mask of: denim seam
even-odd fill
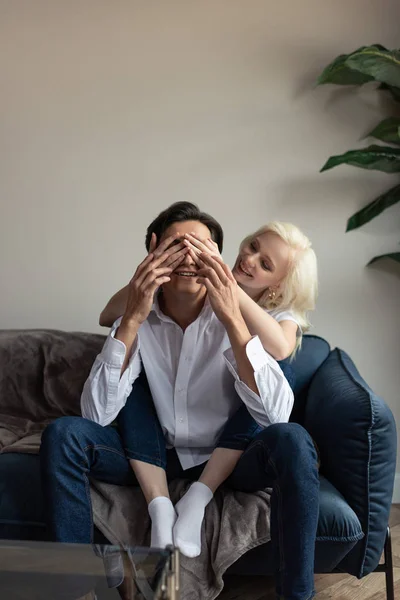
[[[165,470],[166,466],[164,462],[160,459],[153,456],[144,454],[126,449],[126,456],[128,459],[137,460],[142,460],[142,461],[162,468]]]
[[[158,448],[158,460],[160,463],[164,463],[163,462],[161,458],[161,454],[160,439],[158,435],[157,426],[158,417],[156,413],[156,420],[154,421],[154,425],[156,430],[155,432]],[[163,464],[159,465],[157,466],[163,466],[161,465]],[[165,467],[163,468],[166,468],[166,464]],[[155,460],[157,460],[156,458]]]
[[[328,541],[345,543],[350,542],[357,541],[361,540],[364,536],[363,532],[360,533],[352,536],[341,537],[337,536],[318,536],[316,537],[316,541]]]
[[[108,451],[123,457],[126,458],[126,455],[114,449],[107,446],[100,445],[94,444],[96,445],[89,445],[83,448],[85,454],[88,449],[95,449],[95,450],[99,449]]]
[[[278,520],[279,542],[279,557],[280,569],[277,575],[280,579],[280,585],[281,589],[283,588],[282,581],[282,574],[285,569],[285,560],[283,548],[282,537],[283,533],[282,532],[282,499],[279,486],[278,479],[278,472],[274,463],[268,455],[267,456],[267,461],[272,468],[275,474],[276,480],[275,478],[276,485],[273,490],[277,495],[279,507],[277,518]],[[270,450],[265,441],[257,441],[252,445],[252,449],[257,446],[261,446],[263,451],[265,454],[270,454]]]
[[[84,472],[86,494],[89,508],[92,527],[91,528],[91,543],[95,542],[94,541],[94,525],[92,505],[90,491],[90,482],[88,476]],[[88,445],[83,448],[86,461],[86,467],[89,471],[89,462],[86,454],[87,450],[91,449],[95,450],[99,449],[108,451],[123,457],[126,458],[125,454],[118,451],[112,448],[102,445],[98,445]]]

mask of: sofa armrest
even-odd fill
[[[396,460],[396,429],[393,414],[383,400],[372,391],[360,375],[350,357],[340,349],[335,349],[317,371],[309,388],[305,418],[305,426],[319,447],[322,472],[344,497],[359,518],[365,536],[344,560],[340,566],[348,572],[361,577],[374,570],[378,563],[383,549],[393,492]]]

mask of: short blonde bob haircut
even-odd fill
[[[315,253],[311,246],[311,242],[298,227],[290,223],[274,221],[267,224],[245,238],[240,245],[240,251],[257,237],[268,232],[278,235],[294,251],[288,272],[276,291],[276,295],[273,299],[268,288],[263,292],[257,303],[262,307],[268,310],[289,310],[294,313],[303,333],[307,332],[311,326],[308,316],[310,311],[314,310],[318,291],[318,280],[317,261]],[[294,352],[301,346],[301,336],[298,336],[298,341]]]

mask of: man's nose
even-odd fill
[[[189,252],[185,256],[183,261],[182,264],[186,266],[191,266],[195,265],[195,262]]]

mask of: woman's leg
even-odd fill
[[[177,517],[174,507],[170,499],[167,482],[166,469],[167,462],[165,440],[164,435],[157,416],[144,370],[143,369],[138,379],[134,382],[131,393],[127,400],[125,407],[120,411],[117,420],[124,450],[133,471],[147,501],[150,516],[152,521],[151,542],[151,547],[163,547],[173,543],[172,531]]]
[[[243,404],[228,422],[219,440],[217,447],[206,464],[198,481],[192,485],[175,507],[178,517],[174,529],[174,541],[184,555],[191,557],[199,556],[201,549],[201,529],[206,507],[211,500],[218,487],[231,475],[244,451],[256,434],[262,429],[249,414],[246,408]]]
[[[290,600],[308,600],[314,596],[314,550],[319,508],[319,482],[316,450],[309,434],[304,428],[295,423],[272,424],[257,435],[243,454],[232,474],[227,480],[227,484],[234,489],[250,493],[268,487],[273,487],[271,502],[271,541],[274,553],[278,596]]]
[[[248,412],[246,406],[242,405],[227,423],[218,442],[217,448],[213,452],[202,473],[197,484],[193,484],[186,494],[175,506],[178,518],[174,528],[174,540],[176,545],[180,547],[183,554],[194,557],[199,555],[201,551],[201,527],[206,507],[216,490],[231,474],[234,470],[243,453],[255,436],[263,430]],[[295,382],[295,374],[289,362],[283,360],[279,365],[293,390]]]

